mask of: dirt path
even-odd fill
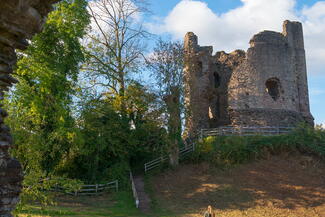
[[[139,199],[139,208],[141,211],[146,213],[150,211],[150,205],[151,201],[149,197],[145,191],[144,187],[144,183],[143,178],[142,176],[135,176],[134,179],[135,187],[137,191]]]

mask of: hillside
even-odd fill
[[[289,217],[303,216],[310,217],[325,217],[325,164],[308,156],[297,155],[293,156],[282,155],[272,157],[269,159],[242,165],[238,167],[221,171],[206,164],[192,165],[194,164],[183,165],[173,171],[169,170],[150,179],[152,194],[156,205],[162,209],[175,214],[172,216],[197,217],[202,216],[207,206],[210,205],[215,209],[217,216],[232,217],[239,217],[243,216],[256,217],[266,216]]]

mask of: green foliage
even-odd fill
[[[176,42],[166,41],[159,39],[156,43],[153,53],[146,62],[148,69],[152,71],[152,75],[156,81],[156,85],[160,88],[160,92],[164,95],[168,95],[172,94],[173,88],[177,87],[183,92],[183,79],[184,57],[184,48],[182,42]]]
[[[227,166],[245,163],[253,159],[258,159],[266,157],[271,154],[274,155],[286,152],[292,152],[299,151],[302,153],[312,154],[325,159],[325,131],[322,129],[314,129],[305,125],[301,125],[291,133],[286,135],[272,136],[229,136],[207,137],[201,142],[197,144],[196,152],[194,155],[194,159],[199,161],[204,160],[211,162],[216,165]]]
[[[17,157],[22,164],[25,174],[24,187],[20,206],[24,205],[27,200],[38,200],[45,205],[51,201],[46,191],[59,181],[56,175],[57,170],[64,164],[73,152],[75,145],[81,142],[79,129],[75,128],[75,121],[71,113],[72,99],[74,93],[79,72],[79,65],[84,59],[80,42],[89,23],[86,0],[65,0],[55,6],[55,10],[49,15],[43,31],[32,39],[31,44],[27,50],[19,53],[19,57],[15,71],[19,82],[10,94],[6,105],[10,115],[7,121],[12,130],[16,146],[11,149],[12,156]],[[75,180],[64,179],[60,184],[75,186]]]
[[[74,192],[80,189],[83,183],[79,180],[63,178],[64,177],[50,176],[46,175],[46,174],[36,170],[33,170],[24,176],[23,185],[23,190],[20,196],[20,202],[17,207],[17,211],[20,211],[24,209],[28,203],[34,202],[38,202],[43,205],[47,206],[48,205],[55,205],[54,199],[54,195],[51,191],[59,186],[66,192]]]
[[[119,182],[119,188],[127,189],[130,185],[130,181],[129,177],[130,167],[128,162],[126,161],[121,161],[117,163],[113,165],[112,165],[106,170],[107,176],[108,178],[109,176],[110,180],[118,180]]]
[[[315,129],[302,126],[301,127],[296,129],[295,133],[291,136],[294,138],[290,138],[295,142],[297,148],[302,152],[316,155],[322,158],[325,158],[325,130],[322,128],[316,127]]]
[[[24,205],[31,201],[38,201],[42,204],[46,205],[53,204],[53,199],[50,194],[46,193],[44,193],[45,190],[49,190],[53,186],[50,180],[45,178],[44,179],[44,174],[35,170],[33,170],[24,177],[22,194],[20,196],[20,200],[21,200],[19,204],[18,209],[20,209],[24,207]]]
[[[162,112],[157,101],[157,96],[149,91],[142,85],[136,82],[132,82],[128,87],[126,91],[126,96],[127,114],[131,123],[130,141],[132,141],[132,144],[130,158],[142,166],[144,162],[150,160],[156,156],[160,155],[166,151],[168,146],[167,136],[167,132],[163,127],[163,122],[161,119],[161,114]]]
[[[40,167],[48,173],[56,169],[60,162],[63,156],[69,154],[69,149],[74,143],[78,142],[78,130],[74,128],[74,122],[71,112],[72,96],[79,71],[79,65],[83,60],[83,56],[80,43],[82,37],[89,22],[89,19],[86,7],[88,2],[84,0],[66,0],[56,6],[56,10],[49,14],[48,19],[44,27],[44,31],[34,37],[29,48],[22,54],[17,64],[16,74],[20,82],[16,87],[12,93],[8,105],[10,115],[8,122],[12,129],[14,134],[16,143],[19,147],[11,152],[22,161],[25,168],[30,167],[31,162],[39,161]],[[31,153],[27,156],[24,151]]]
[[[161,108],[164,112],[166,117],[165,124],[168,131],[170,163],[174,166],[178,165],[179,160],[178,157],[178,149],[182,142],[181,136],[182,132],[182,116],[184,116],[183,93],[184,93],[183,86],[184,50],[183,45],[179,42],[164,41],[160,38],[157,42],[153,52],[147,60],[147,68],[152,71],[152,75],[155,79],[156,85],[159,89],[158,94],[161,98]]]
[[[75,152],[71,156],[59,172],[61,174],[69,174],[70,177],[78,178],[90,182],[95,183],[103,180],[106,181],[111,178],[107,176],[106,170],[112,165],[127,159],[129,143],[128,138],[128,123],[121,118],[110,105],[102,101],[96,101],[94,100],[87,103],[84,107],[79,120],[79,128],[83,138],[83,143],[79,145]]]
[[[154,97],[141,85],[134,83],[127,88],[125,97],[127,108],[127,116],[121,116],[119,109],[119,97],[108,95],[103,96],[102,99],[95,98],[91,96],[83,99],[78,120],[78,126],[84,142],[78,146],[78,148],[61,169],[60,174],[67,174],[71,177],[80,179],[92,183],[104,181],[114,180],[118,178],[120,183],[126,183],[128,179],[129,163],[134,167],[143,166],[144,161],[151,160],[153,156],[161,154],[166,146],[165,139],[165,130],[159,126],[159,122],[155,118],[158,113],[153,109]]]

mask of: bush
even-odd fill
[[[106,172],[107,176],[106,176],[107,181],[111,181],[118,180],[119,184],[119,188],[127,188],[130,184],[129,177],[129,173],[130,169],[129,165],[126,161],[122,161],[120,162],[115,164],[108,168]]]
[[[51,176],[46,176],[46,174],[38,170],[34,170],[24,176],[22,193],[20,195],[20,199],[19,203],[16,208],[17,213],[18,212],[24,209],[31,202],[38,202],[42,207],[49,205],[55,205],[54,198],[55,194],[53,194],[53,189],[56,189],[58,187],[62,188],[64,192],[74,192],[80,189],[83,184],[81,181],[74,179],[70,179],[61,177]]]
[[[276,155],[285,152],[294,152],[298,151],[301,153],[314,155],[319,157],[325,159],[325,130],[321,128],[312,128],[305,125],[301,125],[289,134],[273,136],[228,136],[206,137],[203,141],[198,143],[193,159],[197,161],[208,161],[216,165],[226,166],[240,164],[248,162],[254,159],[259,159],[264,158],[269,155]]]

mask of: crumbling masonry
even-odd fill
[[[27,39],[31,39],[33,35],[41,31],[46,16],[52,9],[52,4],[60,0],[0,0],[0,97],[3,101],[4,92],[9,90],[13,83],[18,81],[11,76],[16,61],[16,56],[15,49],[26,49],[28,45]],[[8,149],[13,143],[9,128],[4,123],[4,119],[7,115],[7,114],[0,104],[0,217],[8,217],[12,216],[11,213],[19,199],[19,194],[22,188],[21,183],[23,178],[21,166],[17,160],[11,158],[8,153]]]
[[[283,25],[283,32],[264,31],[254,35],[250,42],[250,47],[247,52],[238,50],[228,54],[222,51],[212,55],[213,50],[212,46],[199,46],[197,36],[193,33],[187,33],[185,37],[185,67],[184,71],[185,91],[185,102],[187,110],[186,132],[189,137],[194,136],[199,130],[221,126],[273,126],[277,127],[284,126],[294,126],[301,122],[306,122],[313,125],[313,118],[310,112],[307,81],[306,64],[302,25],[298,22],[285,21]]]

